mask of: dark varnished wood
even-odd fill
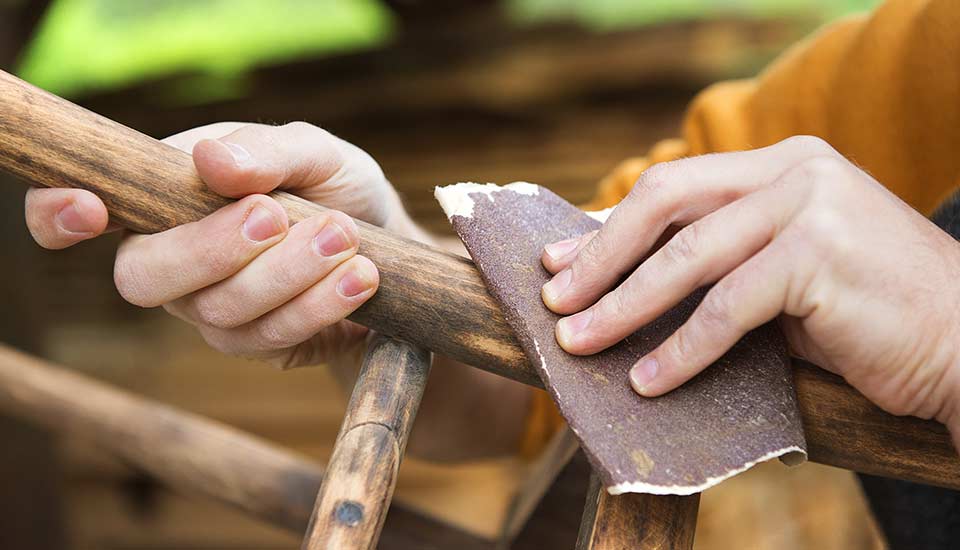
[[[114,222],[138,232],[153,233],[199,219],[232,201],[209,191],[197,175],[190,155],[43,91],[0,71],[0,168],[39,186],[84,188],[94,192],[105,202]],[[458,256],[392,234],[359,220],[361,251],[379,267],[381,282],[379,292],[350,318],[387,335],[414,342],[467,363],[481,365],[494,372],[530,384],[539,384],[497,307],[490,298],[472,263]],[[326,210],[321,206],[283,192],[270,194],[284,206],[293,223]]]
[[[102,197],[119,223],[139,231],[154,232],[197,219],[228,202],[206,190],[197,177],[189,155],[33,87],[5,73],[0,73],[0,167],[37,185],[88,188]],[[535,386],[542,386],[470,261],[359,222],[363,251],[380,268],[381,284],[378,294],[350,318],[383,333],[416,343],[469,364]],[[889,415],[867,404],[860,394],[825,371],[802,365],[797,367],[797,387],[812,460],[850,469],[960,489],[960,462],[947,433],[939,423]],[[285,193],[274,194],[295,220],[323,211],[322,207]]]
[[[950,434],[942,424],[913,417],[897,417],[885,412],[848,386],[841,377],[831,374],[809,363],[795,361],[795,376],[802,419],[808,444],[809,458],[814,461],[863,473],[908,480],[956,489],[960,489],[960,462],[950,440]]]
[[[699,493],[690,496],[631,494],[612,496],[607,493],[596,475],[591,476],[576,549],[581,550],[691,550],[693,545],[699,502]]]
[[[316,463],[225,425],[130,394],[0,344],[0,410],[53,430],[91,440],[103,449],[179,491],[208,496],[278,526],[301,533],[306,528],[314,500],[321,483],[323,469]],[[490,543],[401,507],[394,507],[384,527],[380,548],[402,549],[431,545],[462,550],[478,550],[492,547]]]
[[[379,536],[393,493],[401,461],[412,424],[426,385],[430,367],[430,353],[423,349],[385,336],[376,336],[370,344],[319,492],[303,544],[303,549],[318,550],[322,549],[341,550],[360,549],[371,550],[377,547]]]

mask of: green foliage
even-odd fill
[[[602,30],[657,23],[674,20],[686,20],[728,15],[755,17],[814,16],[825,20],[849,13],[867,10],[877,5],[880,0],[508,0],[509,11],[515,20],[526,23],[554,20],[573,20],[595,29]]]
[[[57,0],[52,4],[22,62],[19,72],[24,79],[61,95],[74,95],[92,90],[114,87],[175,72],[190,71],[221,77],[213,80],[228,83],[250,67],[326,52],[367,47],[383,43],[393,26],[389,11],[377,0]]]

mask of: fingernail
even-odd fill
[[[576,336],[584,331],[590,324],[592,320],[593,314],[592,310],[586,310],[569,317],[564,318],[559,321],[557,325],[558,340],[562,347],[567,348],[573,341]]]
[[[337,286],[338,293],[345,297],[349,298],[357,296],[371,289],[373,285],[371,280],[363,273],[359,273],[360,270],[355,269],[348,272],[342,277]]]
[[[282,230],[282,226],[278,218],[272,211],[265,207],[258,205],[248,214],[243,224],[243,233],[246,238],[255,242],[261,242],[279,234]]]
[[[545,252],[554,260],[560,260],[576,249],[576,248],[580,239],[576,238],[568,239],[545,245]]]
[[[639,394],[644,394],[648,385],[652,382],[658,373],[659,369],[659,362],[654,358],[647,357],[642,359],[631,369],[630,374],[631,385]]]
[[[60,210],[56,215],[56,221],[59,226],[66,231],[72,233],[89,233],[90,230],[86,222],[81,215],[76,204],[71,202],[70,204]]]
[[[233,158],[234,162],[237,166],[241,166],[251,163],[252,157],[248,151],[243,147],[237,144],[225,141],[220,141],[228,148]]]
[[[563,293],[570,284],[572,275],[570,269],[564,269],[544,285],[542,291],[544,297],[548,303],[554,303]]]
[[[316,250],[322,255],[328,257],[333,256],[350,248],[351,244],[346,234],[340,226],[333,221],[329,221],[316,236],[313,242]]]

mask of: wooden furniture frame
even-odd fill
[[[112,390],[8,349],[0,349],[0,393],[11,410],[61,429],[87,434],[169,484],[201,491],[275,523],[302,529],[310,508],[303,495],[318,491],[303,548],[372,548],[377,545],[407,438],[429,373],[430,350],[538,388],[541,384],[470,261],[359,222],[362,252],[376,263],[382,276],[379,293],[349,318],[381,334],[370,346],[331,459],[321,483],[319,467],[231,429]],[[230,202],[208,191],[197,176],[189,155],[0,72],[0,168],[39,186],[86,188],[104,199],[114,221],[137,232],[156,232],[199,219]],[[862,472],[960,489],[960,461],[945,428],[938,423],[885,414],[837,377],[804,363],[795,367],[798,394],[811,460]],[[577,548],[689,548],[692,544],[698,498],[642,495],[610,496],[592,480]],[[325,208],[280,191],[271,194],[287,211],[293,224]]]

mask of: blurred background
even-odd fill
[[[432,197],[433,186],[460,181],[537,181],[576,203],[590,199],[595,183],[621,160],[644,153],[656,140],[677,136],[684,107],[697,91],[714,81],[751,76],[786,47],[829,20],[875,6],[873,0],[0,0],[0,68],[157,138],[203,124],[229,120],[275,123],[303,120],[319,125],[369,151],[380,163],[416,219],[435,232],[450,232]],[[217,419],[322,460],[329,453],[346,400],[323,367],[280,373],[253,363],[219,356],[186,326],[158,312],[125,305],[111,285],[116,235],[58,252],[42,251],[30,240],[22,221],[23,186],[0,174],[0,228],[5,269],[0,272],[0,340],[132,391]],[[53,435],[0,415],[0,548],[210,549],[297,548],[300,537],[260,523],[202,498],[174,493],[86,442]],[[849,473],[812,464],[792,469],[770,463],[703,496],[696,548],[877,548],[882,546],[855,480]],[[481,537],[494,537],[525,465],[506,459],[451,467],[407,461],[398,491],[399,502]],[[578,518],[582,500],[574,501],[572,518]],[[563,532],[575,538],[576,523]]]

